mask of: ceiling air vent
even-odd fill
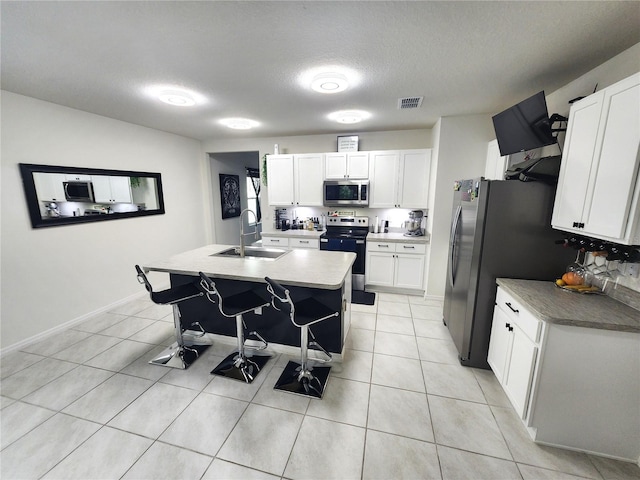
[[[398,99],[398,109],[405,109],[418,108],[422,105],[423,97],[406,97]]]

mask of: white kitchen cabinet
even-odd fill
[[[267,177],[269,204],[273,206],[289,206],[294,205],[295,194],[294,185],[294,164],[293,155],[267,155]]]
[[[532,439],[537,443],[571,449],[636,462],[640,453],[640,334],[634,321],[628,321],[637,317],[636,311],[605,296],[586,297],[557,289],[551,282],[505,279],[499,279],[488,356],[488,362]]]
[[[537,357],[540,323],[532,314],[504,290],[498,287],[487,360],[517,413],[524,420],[527,416],[528,408]]]
[[[38,201],[58,202],[62,201],[66,201],[66,195],[65,197],[63,182],[67,180],[65,174],[52,173],[34,172],[33,177],[37,195]]]
[[[370,208],[391,208],[395,207],[423,209],[428,207],[429,182],[431,162],[431,150],[427,149],[420,150],[384,151],[370,152],[371,177],[370,188],[371,193]]]
[[[290,206],[294,205],[305,206],[323,206],[322,185],[324,174],[324,154],[297,154],[295,155],[267,155],[267,169],[269,200],[269,204],[273,206]]]
[[[263,247],[272,247],[289,248],[314,249],[318,250],[320,246],[319,238],[297,237],[293,233],[291,237],[278,237],[266,235],[262,236]]]
[[[132,203],[132,198],[129,177],[121,176],[96,175],[91,177],[93,185],[95,201],[98,203]]]
[[[638,175],[640,134],[640,72],[577,102],[571,107],[551,225],[556,229],[574,232],[622,244],[640,244],[640,214],[639,204],[640,179]]]
[[[504,180],[504,174],[508,167],[509,156],[502,156],[501,157],[497,140],[493,140],[488,143],[484,178],[488,180]]]
[[[320,243],[319,239],[315,238],[300,238],[294,237],[290,239],[289,244],[291,248],[320,249]]]
[[[325,179],[329,180],[336,179],[369,179],[369,156],[368,152],[340,152],[336,153],[325,153]]]
[[[262,240],[263,247],[274,247],[289,248],[289,239],[281,237],[274,237],[263,235]]]
[[[407,289],[422,290],[423,286],[426,244],[414,244],[383,241],[367,242],[365,285],[391,287]]]

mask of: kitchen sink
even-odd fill
[[[251,258],[267,260],[275,260],[290,251],[287,250],[259,247],[253,247],[249,246],[245,248],[245,258]],[[231,257],[240,258],[240,247],[233,247],[211,255],[209,256]]]

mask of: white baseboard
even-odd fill
[[[105,306],[59,325],[4,348],[0,349],[0,358],[17,351],[29,345],[37,343],[87,320],[92,317],[109,311],[115,308],[148,295],[144,290],[135,294]]]

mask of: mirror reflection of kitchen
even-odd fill
[[[159,209],[158,190],[155,177],[135,177],[108,175],[93,175],[40,172],[32,172],[41,216],[43,220],[81,216],[102,215],[149,210],[155,210]]]

